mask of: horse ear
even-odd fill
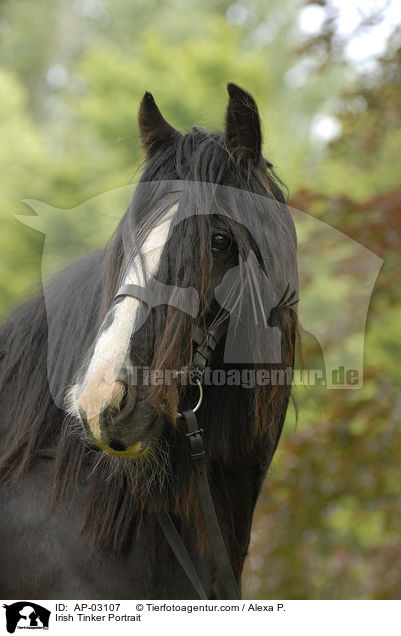
[[[141,140],[148,159],[163,145],[177,135],[177,131],[164,119],[151,93],[146,91],[140,105],[138,118]]]
[[[226,136],[231,147],[239,160],[245,159],[255,164],[259,162],[261,156],[262,138],[260,121],[257,106],[252,96],[235,84],[230,82],[227,86],[229,97],[226,115]]]

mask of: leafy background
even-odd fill
[[[137,0],[4,0],[0,4],[0,208],[1,230],[0,310],[5,311],[40,281],[43,235],[17,222],[13,215],[30,213],[23,199],[38,199],[60,209],[71,209],[102,192],[130,184],[140,173],[141,156],[136,119],[138,103],[145,90],[152,90],[166,118],[180,129],[199,124],[211,129],[221,127],[226,101],[225,82],[233,80],[255,94],[265,127],[265,153],[289,188],[291,204],[326,222],[356,240],[384,259],[370,304],[365,336],[364,387],[357,390],[328,390],[321,387],[296,387],[295,394],[299,414],[296,422],[294,406],[289,409],[284,434],[257,507],[243,585],[247,598],[329,599],[400,598],[400,479],[401,351],[399,331],[401,320],[400,298],[401,138],[401,29],[396,0],[314,0],[250,0],[235,4],[229,0],[149,0],[146,4]],[[358,263],[350,259],[344,265],[358,280]],[[336,279],[324,287],[328,300],[335,289]],[[334,334],[330,346],[339,347],[338,335]]]

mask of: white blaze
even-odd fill
[[[131,296],[126,296],[119,304],[112,308],[113,314],[113,320],[110,326],[101,333],[97,341],[82,384],[84,389],[81,395],[77,395],[78,384],[73,389],[73,400],[72,412],[77,412],[76,400],[85,411],[89,422],[93,423],[97,433],[101,435],[98,424],[98,418],[103,400],[107,400],[108,404],[119,404],[123,388],[120,382],[116,382],[116,371],[124,362],[127,358],[128,350],[133,328],[141,301]],[[140,249],[140,253],[133,260],[132,264],[127,272],[122,284],[134,284],[145,288],[147,281],[157,272],[162,252],[167,240],[173,216],[177,209],[177,205],[173,205],[163,216],[159,223],[153,226]]]

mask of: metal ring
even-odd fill
[[[199,398],[197,403],[193,409],[192,408],[193,413],[196,413],[199,409],[202,403],[203,399],[203,388],[201,382],[196,377],[195,381],[198,386],[199,390]],[[176,416],[178,417],[182,417],[182,413],[178,412],[177,412]]]

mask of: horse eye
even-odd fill
[[[225,251],[231,247],[232,240],[230,234],[226,232],[222,231],[218,231],[213,234],[212,239],[212,250],[216,252],[221,252]]]

